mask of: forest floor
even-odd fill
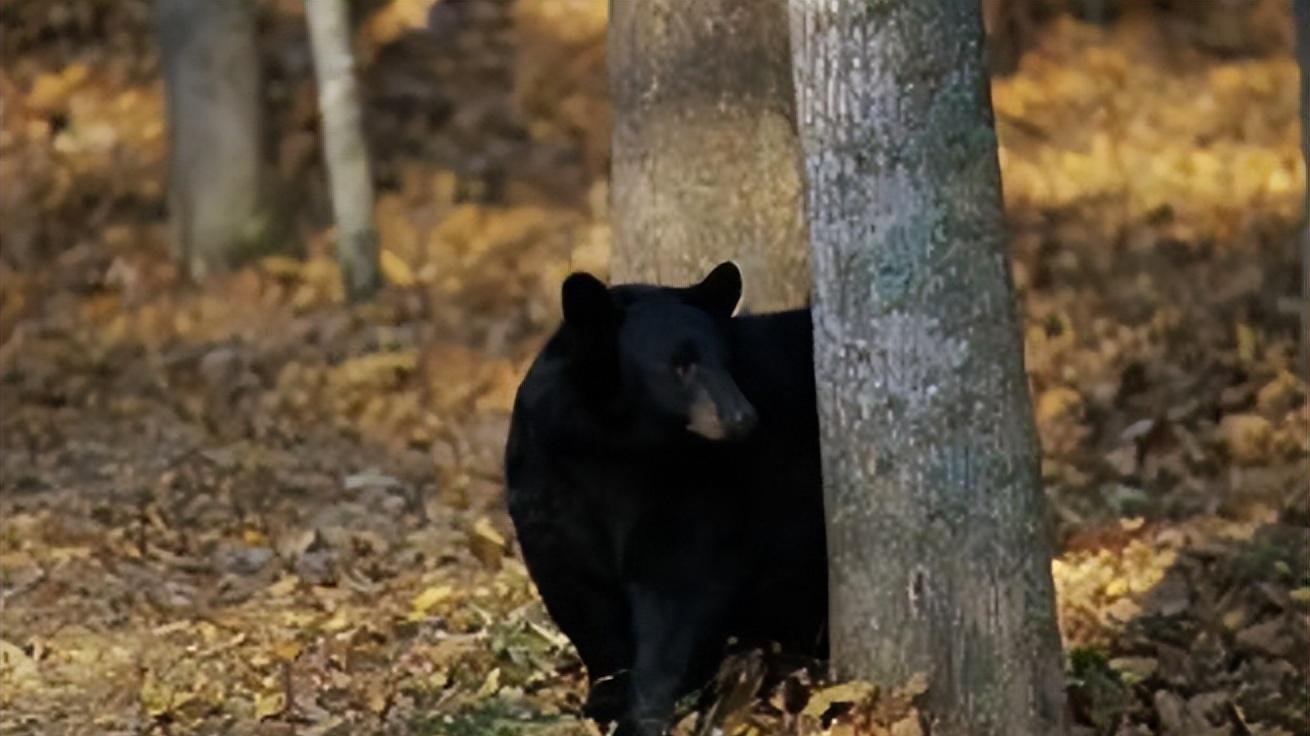
[[[425,2],[373,3],[363,36],[369,126],[382,190],[378,211],[390,287],[371,305],[344,307],[325,245],[327,215],[300,2],[268,1],[261,29],[276,174],[294,196],[300,255],[271,255],[195,289],[181,284],[168,260],[162,191],[166,133],[147,0],[11,1],[0,8],[5,43],[0,54],[0,181],[0,734],[437,734],[481,736],[594,733],[575,717],[583,694],[580,664],[533,594],[504,511],[500,458],[513,390],[556,318],[558,283],[572,267],[604,272],[607,256],[603,0],[463,2],[427,16]],[[1310,734],[1307,653],[1310,642],[1310,479],[1306,384],[1295,364],[1296,230],[1304,181],[1298,146],[1296,69],[1285,37],[1222,53],[1182,20],[1142,10],[1101,29],[1061,17],[1044,23],[1017,73],[994,83],[1014,265],[1060,555],[1054,564],[1075,720],[1081,734]],[[728,707],[728,731],[854,734],[852,717],[819,718],[864,689],[821,689],[801,717],[780,719],[768,700]],[[921,733],[884,712],[859,733]],[[866,713],[913,707],[885,696]]]

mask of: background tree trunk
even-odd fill
[[[981,0],[983,20],[987,43],[990,71],[1001,76],[1015,72],[1022,56],[1032,42],[1035,31],[1035,0]]]
[[[1294,0],[1294,19],[1297,29],[1297,58],[1300,69],[1301,89],[1301,127],[1304,169],[1306,177],[1304,221],[1301,236],[1301,252],[1303,287],[1301,309],[1301,340],[1304,366],[1310,371],[1310,0]]]
[[[248,246],[264,237],[268,221],[262,208],[263,159],[261,147],[260,73],[252,8],[248,0],[156,0],[155,11],[165,85],[170,138],[169,203],[174,251],[184,271],[196,281],[215,271],[223,270]]]
[[[744,272],[746,309],[761,311],[804,305],[809,289],[802,211],[800,154],[796,134],[785,0],[611,0],[609,42],[611,94],[615,110],[612,175],[614,239],[613,278],[687,284],[701,278],[714,263],[734,259]]]
[[[352,300],[367,298],[380,286],[377,236],[373,221],[374,191],[368,155],[363,135],[358,88],[351,45],[348,3],[344,0],[307,0],[306,8],[319,92],[319,103],[323,124],[324,151],[331,189],[332,204],[337,225],[337,255],[347,296]]]
[[[1065,732],[1064,685],[1050,565],[1050,545],[1039,468],[1040,455],[1025,378],[1022,344],[1005,248],[1000,179],[978,4],[951,0],[792,0],[792,26],[812,244],[816,365],[828,528],[833,666],[839,676],[896,685],[921,672],[928,677],[927,706],[934,736],[1050,736]]]

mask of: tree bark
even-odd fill
[[[1022,346],[1005,246],[999,169],[978,3],[947,0],[791,0],[791,24],[808,197],[814,296],[815,355],[828,529],[833,667],[839,676],[896,685],[922,673],[930,684],[924,700],[933,736],[1050,736],[1066,732],[1064,686],[1050,565],[1051,549],[1039,469],[1040,453],[1027,390]]]
[[[613,273],[616,281],[696,282],[717,262],[734,259],[744,273],[746,309],[760,311],[804,305],[809,289],[803,226],[800,152],[794,124],[794,105],[785,0],[611,0],[609,42],[611,94],[615,110],[612,169]]]
[[[165,85],[170,144],[168,196],[174,253],[186,274],[196,280],[227,268],[244,249],[262,239],[267,227],[262,195],[263,159],[261,144],[260,73],[252,8],[248,0],[156,0],[155,11]]]
[[[306,0],[306,12],[313,51],[323,129],[323,146],[336,225],[337,256],[347,297],[352,301],[370,297],[381,284],[378,260],[378,240],[373,220],[374,192],[370,164],[363,134],[359,95],[351,43],[348,3],[344,0]]]

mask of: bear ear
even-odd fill
[[[565,323],[572,326],[586,328],[612,324],[615,306],[608,289],[600,280],[588,273],[576,272],[566,278],[562,285],[561,294],[562,307]]]
[[[717,266],[698,284],[687,288],[686,292],[688,302],[709,312],[716,317],[727,318],[731,317],[741,299],[743,285],[740,271],[736,264],[727,260]]]

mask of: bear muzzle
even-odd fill
[[[702,369],[697,371],[697,386],[695,395],[689,410],[688,430],[707,439],[715,441],[739,439],[748,435],[758,423],[758,414],[726,371]]]

